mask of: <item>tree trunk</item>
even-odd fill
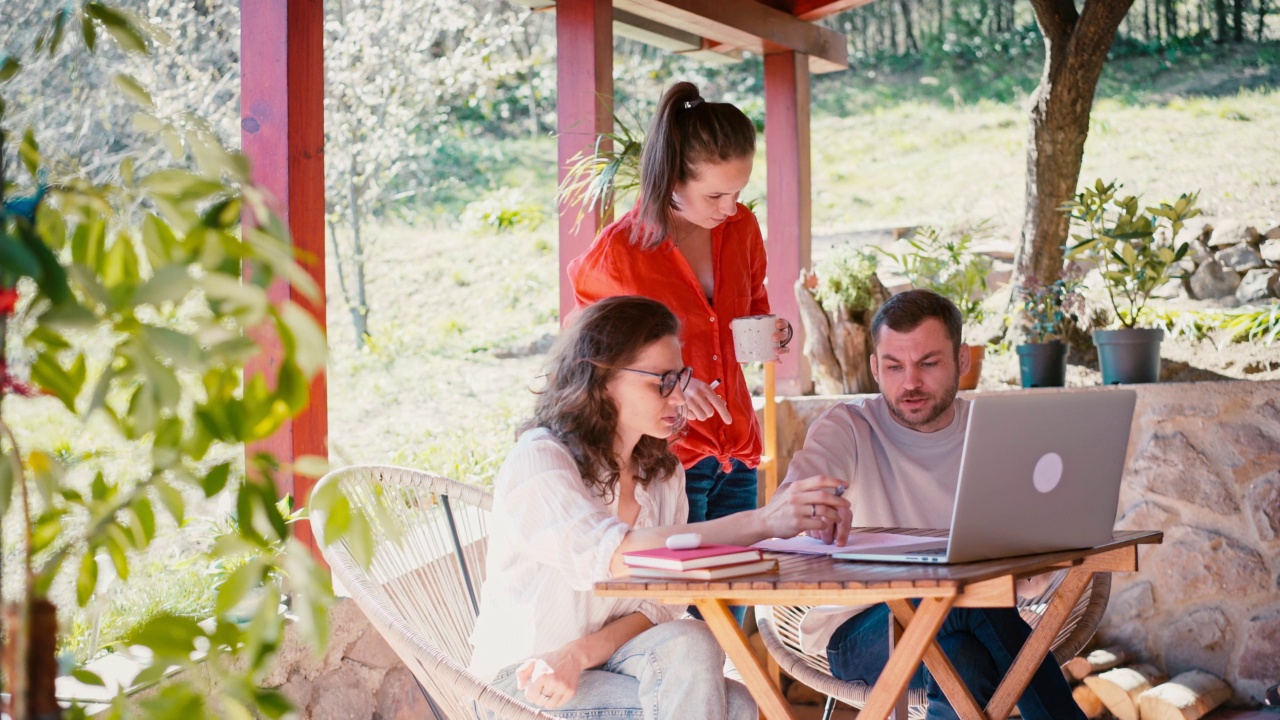
[[[1173,0],[1164,0],[1164,17],[1166,32],[1166,37],[1168,42],[1172,42],[1178,38],[1178,28],[1176,8]]]
[[[1152,0],[1144,0],[1143,13],[1144,41],[1145,40],[1149,42],[1152,36],[1151,21],[1151,14]]]
[[[1217,34],[1216,39],[1218,43],[1225,43],[1227,40],[1227,21],[1226,0],[1214,0],[1217,25]]]
[[[350,196],[352,235],[352,279],[354,284],[355,302],[348,306],[351,314],[355,333],[355,341],[357,350],[363,349],[368,332],[368,321],[369,309],[367,304],[365,274],[364,270],[366,261],[361,232],[361,214],[359,210],[359,191],[355,178],[354,162],[349,186]]]
[[[903,18],[903,28],[907,51],[913,54],[919,54],[919,47],[914,33],[913,20],[909,0],[899,0],[899,3]]]
[[[1256,43],[1263,43],[1265,36],[1265,19],[1267,12],[1267,6],[1268,0],[1258,0],[1257,16],[1256,39]]]
[[[1033,96],[1029,127],[1024,224],[1015,254],[1014,287],[1031,275],[1047,285],[1057,278],[1063,266],[1063,247],[1069,228],[1068,218],[1057,209],[1076,192],[1095,90],[1112,41],[1133,0],[1087,0],[1078,14],[1073,0],[1031,0],[1045,40],[1046,56],[1042,78]]]
[[[19,713],[35,720],[55,720],[63,715],[56,699],[55,685],[58,674],[58,664],[56,658],[57,630],[57,608],[47,600],[39,599],[31,602],[29,626],[19,630],[21,610],[18,603],[5,604],[3,612],[3,625],[10,636],[25,633],[29,641],[25,657],[20,663],[17,638],[6,638],[0,649],[0,668],[12,684],[5,688],[16,708],[0,707],[6,713]],[[11,681],[25,676],[25,687]]]
[[[1238,43],[1244,41],[1244,0],[1234,0],[1233,13],[1233,40]]]

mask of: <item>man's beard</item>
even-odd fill
[[[919,392],[906,394],[891,400],[886,398],[888,407],[892,415],[903,425],[909,428],[914,429],[930,424],[942,415],[953,403],[957,395],[959,379],[957,378],[951,387],[939,395],[931,395]],[[916,399],[928,399],[933,402],[925,406],[924,413],[917,419],[913,419],[899,406],[899,402]]]

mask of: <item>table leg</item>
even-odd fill
[[[900,644],[895,648],[873,689],[864,708],[859,714],[859,720],[885,720],[893,709],[896,699],[906,691],[911,676],[919,665],[928,647],[932,642],[956,599],[952,596],[927,598],[921,600],[919,608],[915,612],[912,622],[906,625]]]
[[[906,623],[900,622],[896,616],[891,614],[889,618],[889,650],[891,655],[896,647],[900,644]],[[909,703],[908,692],[904,691],[896,699],[891,716],[892,720],[909,720]]]
[[[950,702],[959,717],[987,720],[985,713],[958,675],[953,665],[937,643],[936,636],[925,649],[923,660],[933,678]],[[914,619],[915,609],[909,601],[897,600],[887,602],[896,620],[904,626],[909,626]]]
[[[1085,588],[1091,583],[1094,571],[1074,566],[1059,586],[1049,606],[998,687],[987,707],[987,715],[993,720],[1005,720],[1026,688],[1035,672],[1049,651],[1061,628],[1076,605]]]
[[[744,683],[755,700],[763,717],[769,720],[796,720],[778,685],[771,682],[762,664],[752,651],[748,640],[734,618],[726,601],[715,599],[698,599],[695,603],[711,631],[741,675]]]

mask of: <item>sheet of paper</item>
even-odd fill
[[[783,539],[777,538],[761,541],[751,546],[764,551],[822,555],[830,555],[834,553],[889,548],[907,547],[944,541],[945,538],[922,537],[892,533],[851,533],[845,546],[823,544],[821,540],[806,536]]]

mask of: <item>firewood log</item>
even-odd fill
[[[817,390],[823,394],[841,394],[845,392],[842,367],[833,349],[829,319],[805,284],[804,275],[795,284],[794,291],[798,306],[801,322],[805,332],[803,352],[810,363]]]
[[[1093,720],[1100,717],[1103,713],[1104,707],[1101,701],[1093,690],[1086,685],[1080,684],[1073,688],[1072,694],[1075,701],[1087,718]]]
[[[1211,674],[1196,670],[1192,670],[1178,675],[1170,681],[1144,691],[1138,698],[1142,720],[1197,720],[1231,697],[1232,689],[1222,680]]]
[[[1097,674],[1128,662],[1131,658],[1130,654],[1122,648],[1115,647],[1096,649],[1084,656],[1080,656],[1070,659],[1063,666],[1064,673],[1070,682],[1075,683],[1090,675]]]
[[[1138,720],[1139,716],[1138,697],[1142,692],[1164,681],[1168,678],[1155,668],[1148,665],[1137,665],[1130,667],[1118,668],[1084,678],[1084,683],[1092,690],[1107,709],[1120,720]]]

